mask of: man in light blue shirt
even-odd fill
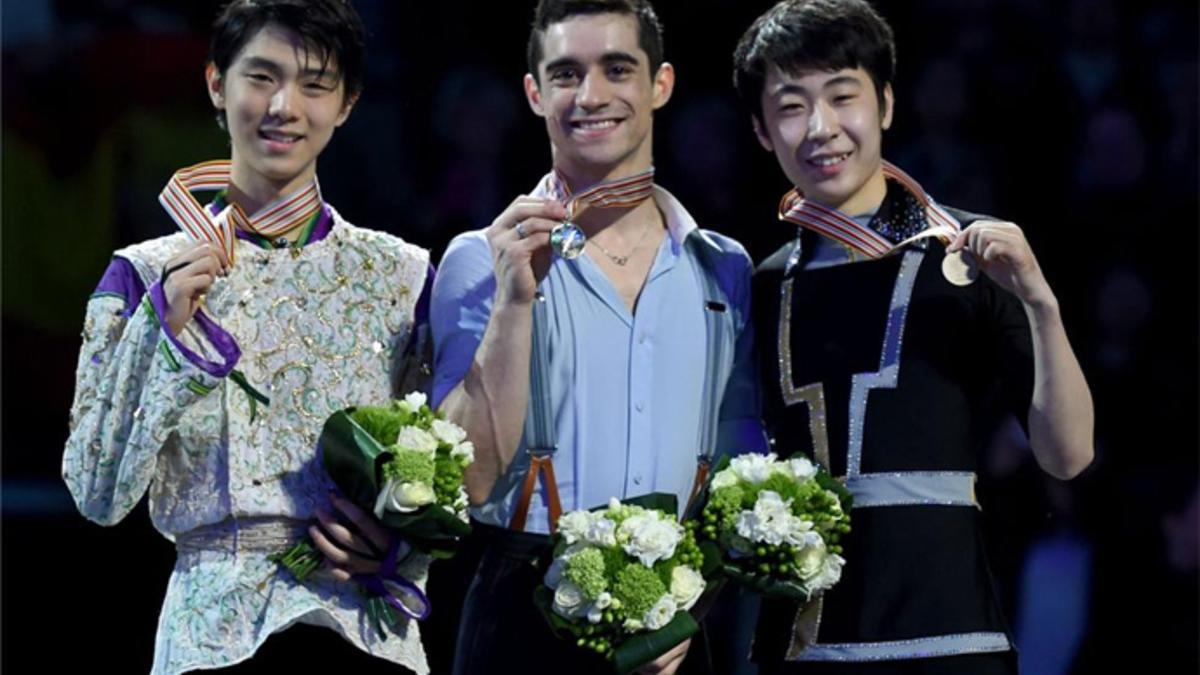
[[[525,90],[531,109],[546,120],[554,167],[530,195],[517,198],[488,228],[458,236],[445,253],[433,291],[431,316],[436,352],[434,403],[467,430],[477,449],[465,481],[488,549],[467,598],[458,644],[455,673],[506,673],[519,661],[524,673],[592,672],[588,653],[553,637],[532,604],[532,592],[539,580],[526,561],[546,547],[552,519],[560,512],[597,507],[610,500],[663,491],[677,495],[681,511],[692,496],[700,454],[765,450],[749,320],[750,258],[736,241],[700,229],[679,202],[662,188],[652,187],[652,113],[670,99],[675,71],[662,57],[661,30],[647,0],[612,0],[605,3],[541,0],[530,41]],[[572,198],[593,187],[628,183],[645,176],[645,198],[611,207],[593,206],[573,219],[588,237],[583,254],[572,260],[553,255],[549,232],[566,219]],[[531,452],[527,420],[545,411],[551,451]],[[641,672],[674,673],[688,651],[686,641]]]

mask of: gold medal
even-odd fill
[[[980,272],[978,262],[973,254],[965,248],[951,253],[947,253],[942,262],[942,273],[946,280],[953,285],[963,287],[968,286],[975,282]]]

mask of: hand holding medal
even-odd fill
[[[573,260],[583,253],[587,240],[582,230],[575,222],[586,209],[593,206],[604,208],[626,208],[635,206],[651,196],[653,192],[654,168],[645,172],[624,178],[603,182],[575,195],[571,195],[569,187],[561,175],[556,170],[552,175],[552,191],[566,204],[566,218],[552,230],[550,237],[551,246],[560,257]]]
[[[1002,288],[1012,293],[1025,302],[1032,303],[1045,296],[1050,295],[1050,288],[1041,271],[1040,267],[1024,234],[1020,227],[1010,222],[980,220],[960,232],[947,249],[947,261],[959,256],[973,266],[975,277],[981,270]]]

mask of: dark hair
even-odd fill
[[[761,97],[768,68],[773,64],[791,75],[813,70],[832,71],[861,67],[869,74],[875,86],[881,111],[885,107],[884,90],[893,80],[896,60],[894,38],[890,25],[864,0],[783,0],[759,17],[740,39],[734,54],[734,84],[739,97],[755,117],[762,121]]]
[[[538,68],[543,56],[543,41],[547,28],[574,16],[610,13],[634,15],[637,19],[639,28],[639,46],[648,55],[651,79],[664,61],[662,26],[649,0],[539,0],[527,46],[527,59],[529,71],[540,84]]]
[[[215,23],[208,59],[223,76],[242,48],[268,24],[275,24],[299,34],[307,51],[320,58],[323,73],[332,64],[344,86],[344,100],[349,101],[362,91],[365,54],[365,31],[361,18],[348,0],[233,0],[222,9]],[[217,117],[219,126],[226,128],[225,111],[218,111]]]

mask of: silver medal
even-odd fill
[[[586,243],[586,237],[581,229],[572,222],[564,221],[555,227],[550,234],[550,242],[553,249],[560,257],[567,259],[575,259],[583,253]]]

